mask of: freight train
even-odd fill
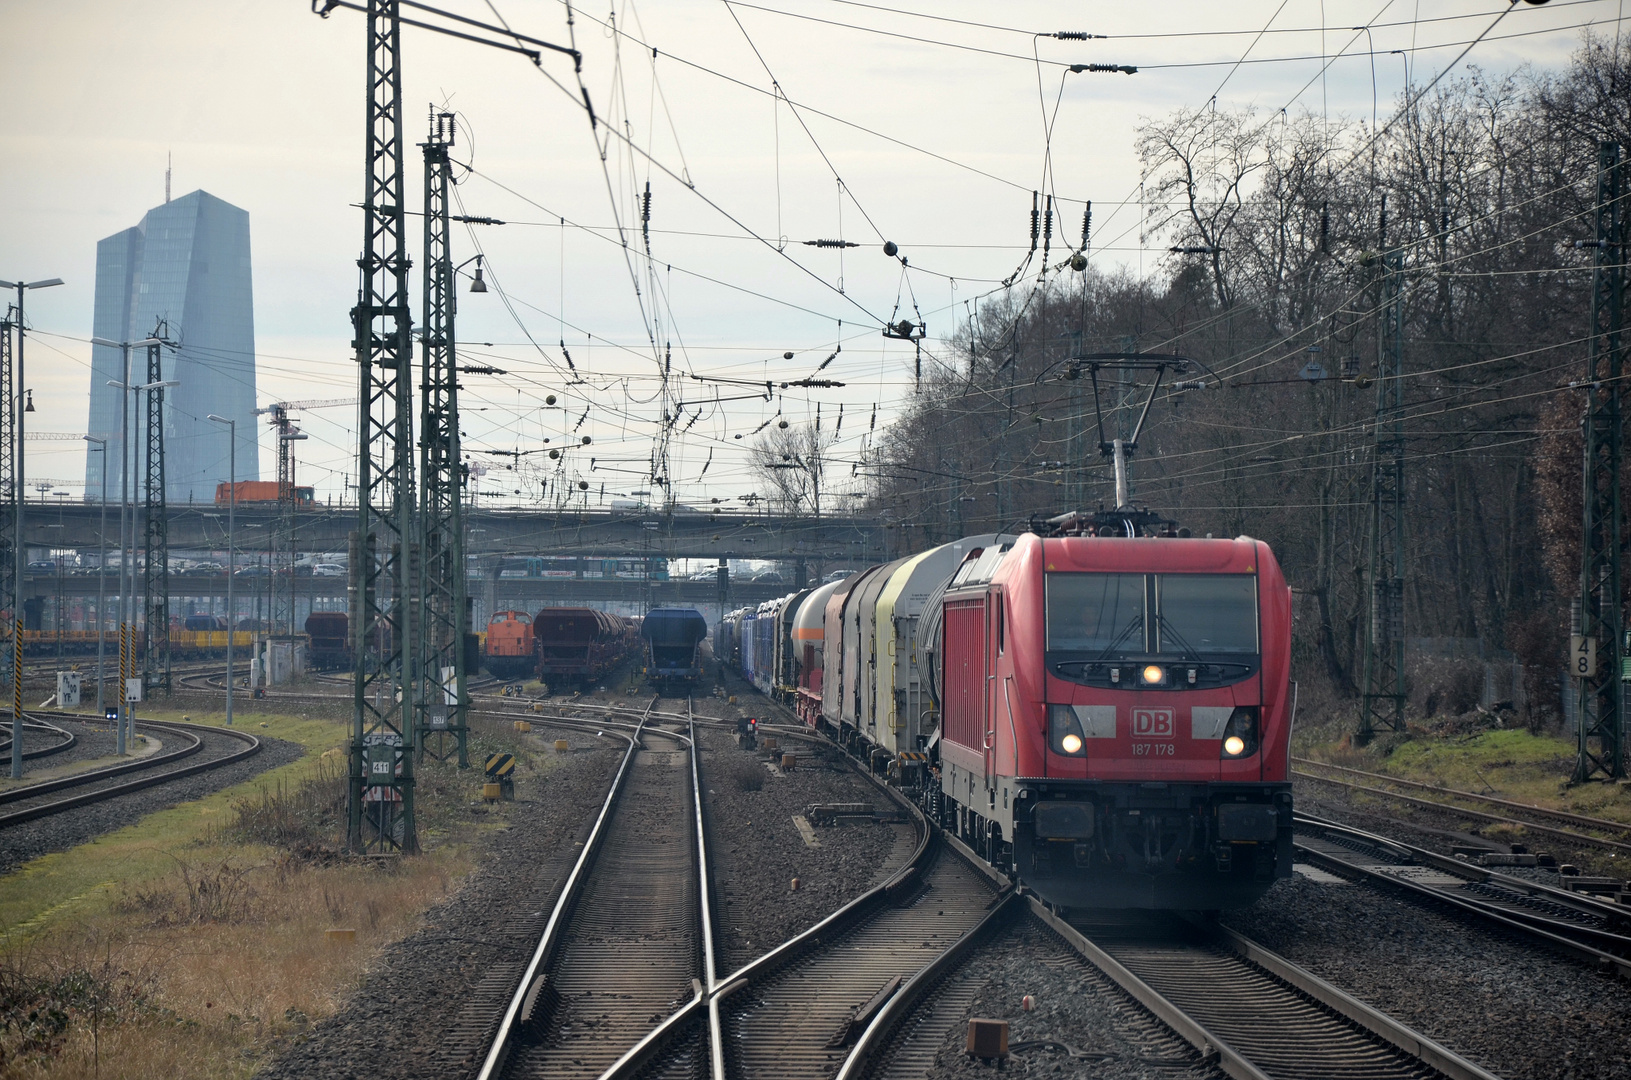
[[[171,659],[211,659],[224,657],[229,636],[240,655],[248,655],[257,635],[248,629],[229,632],[223,626],[217,629],[189,629],[172,628],[169,632]],[[94,631],[23,630],[23,650],[26,657],[80,656],[95,656],[98,649],[98,633]],[[106,655],[117,656],[119,648],[119,635],[117,629],[108,629],[102,635]],[[135,646],[139,657],[145,650],[146,630],[140,629],[135,632]],[[0,629],[0,641],[9,649],[11,637],[10,627]]]
[[[717,640],[735,644],[733,667],[916,795],[939,823],[1057,907],[1218,909],[1249,904],[1292,869],[1289,741],[1296,695],[1290,677],[1290,592],[1269,545],[1258,540],[1189,539],[1169,523],[1143,511],[1138,519],[1101,522],[1098,515],[1065,515],[1021,535],[970,537],[730,616]]]
[[[701,613],[691,608],[653,608],[642,620],[639,633],[646,644],[645,674],[651,682],[661,687],[676,683],[683,684],[695,683],[702,674],[700,645],[707,637],[707,623]]]
[[[604,677],[633,653],[639,640],[635,620],[589,608],[558,607],[541,609],[533,618],[536,670],[540,679],[549,684],[581,683],[586,686]]]

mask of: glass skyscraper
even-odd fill
[[[258,480],[256,386],[249,224],[249,213],[199,190],[149,210],[139,225],[98,242],[93,335],[113,341],[136,341],[152,336],[160,320],[165,322],[164,336],[180,347],[162,349],[162,378],[180,383],[164,392],[166,496],[169,503],[214,502],[216,485],[229,479],[229,429],[206,419],[211,412],[237,421],[237,479]],[[140,385],[148,381],[146,349],[131,349],[128,380],[120,348],[93,345],[88,432],[108,436],[108,497],[117,500],[120,489],[120,393],[108,380]],[[130,401],[128,450],[132,467],[130,493],[133,500],[142,497],[143,394]],[[87,453],[86,498],[101,497],[104,454]]]

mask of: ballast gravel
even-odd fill
[[[40,855],[68,849],[130,825],[144,815],[203,797],[300,758],[304,751],[297,743],[261,736],[261,750],[245,759],[181,779],[6,828],[0,835],[0,875]],[[242,742],[223,736],[211,736],[209,728],[199,727],[205,741],[203,749],[180,763],[186,766],[243,750]],[[131,780],[143,776],[139,770],[120,779]],[[71,789],[60,793],[61,798],[76,793]]]
[[[76,743],[71,747],[24,761],[24,781],[29,780],[32,774],[79,762],[113,755],[117,748],[117,740],[113,727],[101,722],[75,720],[50,715],[49,720],[54,725],[70,732],[77,737]],[[24,747],[27,752],[61,746],[65,740],[54,732],[33,728],[25,728]],[[9,739],[6,749],[0,752],[0,759],[9,753]],[[10,720],[3,721],[8,734],[10,730]]]
[[[867,779],[857,774],[839,751],[828,743],[783,738],[781,748],[797,761],[792,771],[765,768],[770,752],[739,749],[734,731],[698,728],[702,746],[701,771],[718,902],[715,914],[722,977],[812,926],[904,865],[915,845],[913,825],[861,822],[811,829],[818,846],[810,847],[793,819],[813,804],[860,803],[889,814],[900,808]],[[737,710],[712,699],[698,699],[697,714],[735,718]],[[760,698],[750,706],[763,713],[768,705]]]
[[[1252,908],[1225,913],[1222,922],[1496,1074],[1511,1080],[1610,1080],[1630,1077],[1631,998],[1614,978],[1520,940],[1509,940],[1482,927],[1366,885],[1318,883],[1301,875],[1280,881]]]
[[[945,1036],[926,1080],[971,1080],[999,1075],[1057,1077],[1063,1080],[1211,1080],[1224,1074],[1203,1062],[1200,1055],[1045,928],[1028,917],[983,946],[954,977],[960,983],[977,983],[972,1003]],[[1011,1054],[998,1074],[992,1064],[966,1055],[966,1022],[969,1017],[1008,1020]],[[1033,1008],[1027,1012],[1022,1004],[1027,994],[1033,998]]]

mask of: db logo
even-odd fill
[[[1136,737],[1172,738],[1174,734],[1174,710],[1170,708],[1133,708],[1132,713],[1132,734]]]

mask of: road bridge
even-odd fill
[[[467,510],[467,552],[474,556],[584,555],[708,559],[767,559],[821,563],[865,564],[883,559],[897,533],[885,516],[833,515],[791,517],[764,512],[716,511],[563,510],[507,507]],[[95,552],[100,546],[101,506],[91,502],[30,501],[25,512],[26,541],[32,547]],[[211,504],[181,504],[169,506],[169,546],[171,551],[225,549],[228,509]],[[354,506],[304,508],[295,513],[295,549],[310,552],[344,552],[357,519]],[[274,504],[240,504],[236,512],[238,547],[242,553],[267,549],[279,516]],[[108,506],[109,536],[117,537],[118,506]]]

